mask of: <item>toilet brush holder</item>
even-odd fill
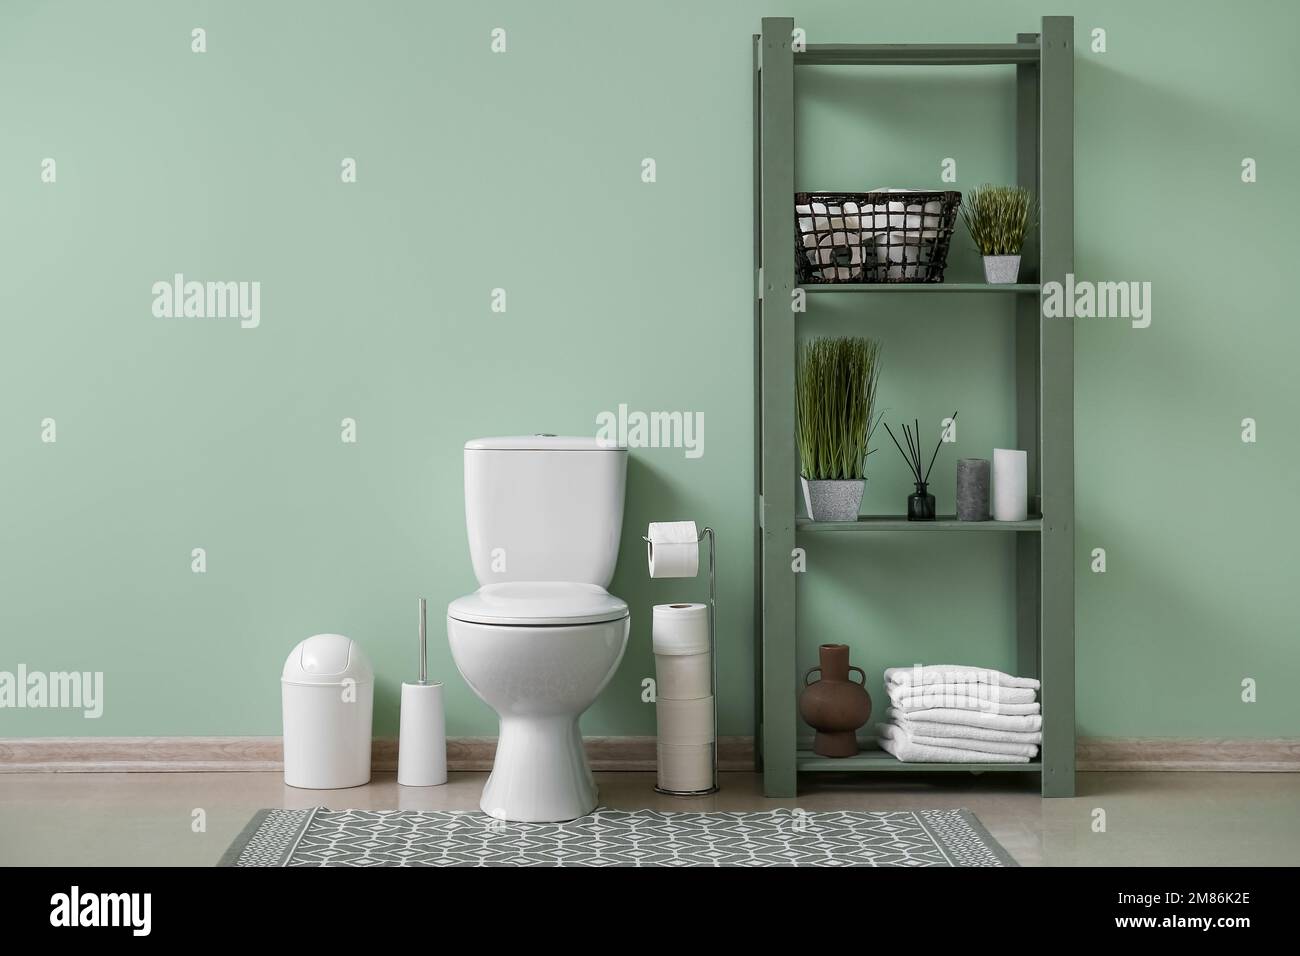
[[[398,768],[398,785],[406,787],[426,787],[446,784],[448,780],[446,754],[443,684],[439,682],[403,682],[401,689]]]
[[[425,599],[419,598],[419,648],[420,656],[419,679],[416,683],[403,682],[401,690],[398,764],[398,785],[408,787],[425,787],[447,784],[447,769],[443,683],[427,679],[427,608]]]
[[[698,796],[716,793],[718,788],[717,681],[716,624],[715,618],[716,604],[716,536],[712,528],[705,527],[696,539],[698,543],[708,538],[708,562],[709,595],[708,602],[708,650],[710,658],[709,685],[709,706],[711,710],[712,729],[711,740],[709,744],[710,774],[711,785],[703,789],[672,789],[658,785],[653,788],[658,793],[674,796]],[[657,747],[661,763],[665,758],[665,750],[672,752],[675,748],[662,746]],[[652,544],[650,537],[642,536],[648,545]],[[673,765],[675,775],[683,768]]]

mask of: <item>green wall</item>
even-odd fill
[[[620,672],[583,723],[588,734],[652,734],[653,708],[640,702],[640,679],[651,672],[649,605],[702,595],[704,582],[647,581],[639,535],[648,520],[692,517],[719,529],[722,732],[752,729],[751,36],[763,15],[793,14],[813,42],[1007,40],[1048,12],[1077,16],[1076,272],[1082,279],[1151,281],[1154,322],[1140,331],[1121,320],[1080,320],[1077,334],[1078,722],[1083,735],[1293,735],[1300,701],[1284,681],[1300,668],[1294,583],[1297,376],[1295,303],[1283,295],[1294,270],[1297,59],[1292,48],[1300,17],[1293,4],[944,2],[551,3],[5,3],[0,14],[0,182],[0,448],[0,669],[104,671],[106,712],[97,721],[63,710],[0,710],[0,736],[278,733],[278,668],[297,639],[330,629],[361,639],[378,669],[377,732],[395,733],[398,683],[414,674],[414,597],[434,608],[431,670],[447,680],[450,734],[492,733],[493,715],[458,678],[441,635],[444,603],[475,587],[464,543],[460,446],[471,436],[536,432],[594,434],[597,413],[618,408],[704,412],[705,455],[692,461],[678,448],[633,451],[620,567],[611,589],[633,606],[632,641]],[[803,663],[821,640],[846,640],[867,670],[924,659],[1012,666],[1011,543],[982,535],[870,543],[817,538],[800,584]],[[799,185],[809,187],[937,186],[941,159],[956,158],[959,189],[1011,178],[1010,71],[801,72]],[[1013,441],[1010,327],[1005,303],[894,296],[874,303],[815,301],[805,330],[878,335],[886,344],[883,397],[893,421],[917,417],[936,435],[940,417],[960,408],[958,439],[937,464],[939,508],[951,510],[954,461]],[[190,279],[261,281],[261,325],[153,317],[151,285],[180,271]],[[887,443],[871,460],[868,509],[898,512],[908,489],[900,456]],[[974,276],[979,263],[958,236],[948,277]],[[506,28],[508,53],[489,52],[491,28]],[[1091,548],[1107,549],[1107,573],[1089,572]],[[1258,160],[1259,183],[1241,183],[1240,161]],[[1241,702],[1241,679],[1258,679],[1258,703]],[[339,182],[343,157],[357,159],[358,182]],[[1257,419],[1259,442],[1242,443],[1240,420]],[[207,53],[191,53],[191,28],[207,29]],[[1089,49],[1092,27],[1107,30],[1107,53]],[[340,441],[342,418],[357,420],[357,443]],[[208,572],[191,573],[194,547],[207,549]],[[657,182],[641,182],[642,158],[656,159]],[[56,419],[57,443],[41,442],[42,419]],[[507,312],[489,309],[495,287],[507,289]],[[41,182],[43,158],[56,159],[57,182]]]

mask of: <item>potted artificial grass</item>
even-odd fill
[[[865,460],[873,449],[868,446],[880,416],[876,409],[876,392],[881,364],[880,343],[867,338],[819,338],[801,345],[796,372],[796,426],[801,482],[808,516],[817,521],[856,521],[865,487]]]
[[[970,192],[961,208],[961,214],[971,236],[983,258],[986,281],[991,284],[1014,284],[1018,278],[1022,247],[1027,233],[1034,222],[1034,205],[1027,188],[1016,186],[994,186],[986,185]]]

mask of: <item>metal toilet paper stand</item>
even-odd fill
[[[656,785],[653,789],[658,793],[675,796],[701,796],[718,792],[718,734],[717,711],[717,661],[715,619],[716,597],[716,537],[712,528],[705,526],[696,542],[708,537],[709,548],[708,572],[709,576],[708,623],[710,663],[711,670],[710,688],[713,705],[712,783],[708,789],[684,791],[664,789]],[[643,534],[642,539],[649,545],[650,538]]]

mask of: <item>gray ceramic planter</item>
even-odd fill
[[[1021,255],[1001,255],[999,256],[983,256],[983,263],[987,284],[1013,284],[1017,282]]]
[[[857,521],[865,487],[865,479],[851,480],[811,480],[800,476],[807,513],[814,521]]]

